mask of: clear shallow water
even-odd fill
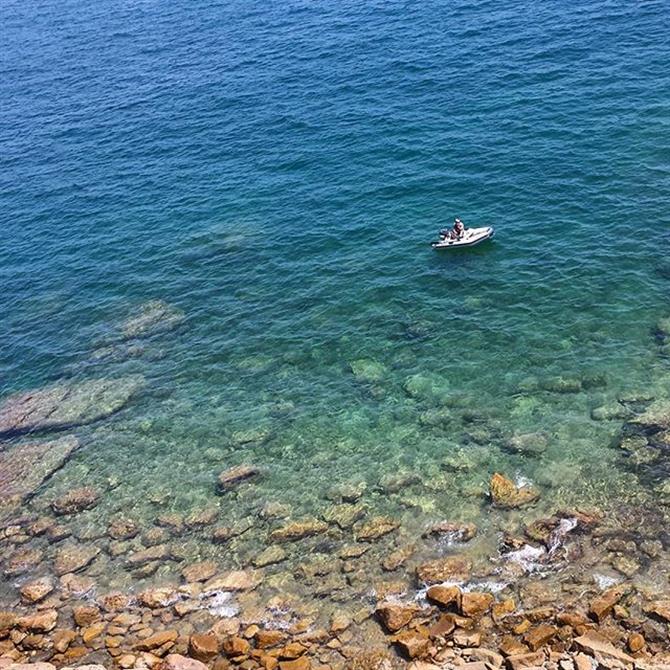
[[[148,379],[145,393],[114,419],[80,431],[86,445],[50,483],[44,498],[85,479],[103,488],[111,477],[119,486],[83,519],[103,525],[111,514],[131,506],[147,521],[166,508],[183,511],[219,504],[223,522],[254,514],[269,499],[291,504],[293,517],[323,512],[325,491],[335,482],[365,480],[368,509],[400,518],[409,534],[442,517],[467,518],[485,526],[493,521],[483,492],[494,470],[531,479],[543,489],[542,507],[635,499],[646,494],[621,466],[611,443],[621,422],[593,422],[589,411],[627,391],[668,392],[670,371],[653,338],[654,323],[668,312],[670,216],[668,6],[663,2],[533,6],[484,2],[410,6],[397,3],[294,3],[270,8],[262,3],[130,3],[113,7],[73,3],[6,3],[3,8],[0,203],[3,223],[0,250],[3,314],[0,324],[0,378],[3,394],[59,379],[141,373]],[[92,356],[136,306],[156,297],[178,306],[188,317],[180,329],[148,339],[144,355],[118,362]],[[464,253],[437,255],[426,244],[456,214],[470,225],[496,224],[495,242]],[[214,496],[214,479],[221,468],[246,460],[264,466],[263,480],[224,499]],[[515,434],[544,432],[548,447],[539,455],[510,454],[505,445]],[[378,487],[379,478],[399,470],[415,472],[422,480],[391,495]],[[541,386],[559,376],[587,380],[588,389],[565,395]],[[352,362],[375,361],[378,380],[364,383],[352,373]],[[231,560],[244,564],[265,540],[261,532]],[[264,440],[241,444],[240,431],[263,431]],[[217,551],[196,538],[191,555]],[[438,426],[433,411],[447,406]]]

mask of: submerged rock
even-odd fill
[[[368,522],[359,527],[356,531],[356,541],[374,541],[396,530],[400,525],[396,520],[386,517],[379,516],[373,518]]]
[[[543,390],[555,393],[577,393],[581,392],[583,388],[581,379],[560,376],[541,381],[540,385]]]
[[[384,603],[376,609],[375,614],[387,631],[391,633],[397,632],[413,620],[421,612],[421,608],[417,604]]]
[[[84,425],[109,416],[124,407],[128,401],[143,385],[143,376],[133,375],[115,379],[98,379],[79,382],[69,382],[37,390],[18,393],[7,398],[0,408],[0,435],[10,436],[35,431],[54,430]]]
[[[538,500],[540,496],[539,491],[531,485],[526,485],[518,487],[510,480],[499,473],[495,473],[491,479],[490,484],[490,494],[494,506],[504,509],[510,509],[517,508],[532,504]]]
[[[182,311],[161,300],[152,300],[143,304],[127,319],[121,325],[121,334],[125,339],[147,337],[158,333],[172,330],[184,322],[185,316]]]
[[[64,464],[73,451],[79,447],[79,442],[75,437],[70,436],[51,441],[33,442],[20,444],[9,450],[0,453],[0,517],[5,513],[9,513],[13,509],[32,496],[39,487],[43,483],[57,470]]]
[[[523,433],[514,435],[504,444],[504,448],[509,452],[535,456],[542,454],[548,448],[548,440],[546,435],[538,432],[532,433]]]
[[[366,509],[363,505],[357,504],[341,503],[343,504],[334,505],[326,510],[323,514],[323,519],[330,524],[334,524],[344,530],[350,528],[355,522],[359,520],[365,515]]]
[[[358,359],[349,363],[350,369],[356,380],[362,383],[376,383],[380,382],[384,379],[388,372],[387,368],[383,364],[371,359]]]
[[[446,538],[450,541],[467,542],[474,538],[477,532],[477,526],[473,523],[464,523],[443,521],[432,525],[423,533],[423,537],[427,537],[431,536],[435,537]]]
[[[444,582],[460,582],[467,581],[471,575],[472,565],[470,560],[462,556],[449,556],[429,561],[418,566],[416,570],[416,575],[420,582],[427,584],[434,584]]]
[[[245,481],[260,475],[260,469],[255,466],[247,464],[242,464],[227,469],[221,472],[218,477],[218,491],[221,493],[227,492],[237,485]]]
[[[299,540],[303,538],[323,533],[328,530],[328,524],[320,520],[312,518],[309,518],[289,523],[273,531],[270,535],[271,542],[287,542]]]
[[[85,510],[91,509],[97,505],[99,501],[99,495],[97,491],[91,487],[88,486],[79,488],[72,489],[60,496],[51,503],[52,509],[56,515],[72,515]]]
[[[644,412],[634,417],[630,420],[630,424],[636,425],[648,429],[665,430],[670,429],[670,399],[660,399],[651,403]]]
[[[100,553],[100,547],[88,546],[72,543],[58,550],[54,558],[54,572],[59,576],[79,571],[89,565]]]

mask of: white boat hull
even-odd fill
[[[437,250],[446,249],[451,249],[474,246],[493,237],[494,233],[494,228],[491,226],[488,227],[474,228],[468,228],[460,239],[446,239],[431,243],[433,248]]]

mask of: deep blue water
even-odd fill
[[[260,496],[292,501],[296,514],[320,509],[324,488],[334,482],[363,478],[372,489],[381,475],[404,467],[436,480],[444,460],[475,455],[476,466],[460,483],[416,493],[411,501],[372,495],[368,505],[424,523],[424,513],[479,518],[488,509],[479,495],[494,468],[538,481],[546,501],[615,498],[631,486],[610,443],[620,424],[592,421],[590,411],[628,391],[670,392],[670,370],[653,337],[654,323],[667,313],[670,282],[670,5],[665,2],[376,2],[141,2],[99,3],[6,0],[0,10],[0,184],[2,317],[0,321],[0,383],[3,394],[61,379],[138,372],[147,377],[147,392],[116,418],[93,430],[86,448],[53,480],[56,488],[81,477],[122,479],[119,495],[96,511],[103,516],[130,499],[141,511],[146,488],[170,488],[176,508],[187,509],[211,498],[213,476],[221,466],[251,459],[267,469]],[[138,304],[160,298],[184,311],[184,327],[146,341],[147,355],[120,361],[97,361],[90,356]],[[470,225],[496,225],[495,240],[468,252],[437,254],[427,244],[456,215]],[[500,446],[510,436],[533,430],[549,435],[549,448],[538,458],[514,456]],[[546,391],[546,379],[604,378],[606,384],[571,395]],[[373,384],[357,381],[350,364],[361,359],[384,366]],[[447,426],[430,427],[422,414],[446,403],[453,415]],[[235,432],[261,429],[270,438],[240,447]],[[250,493],[239,501],[245,513],[260,501]],[[424,390],[407,392],[412,379]]]

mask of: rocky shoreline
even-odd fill
[[[441,518],[417,531],[394,516],[373,511],[365,482],[351,480],[325,490],[323,505],[310,516],[294,516],[291,506],[275,500],[254,500],[253,514],[239,519],[228,514],[267,474],[251,461],[211,473],[210,503],[184,514],[164,509],[165,495],[148,493],[157,510],[153,519],[133,517],[133,510],[118,509],[111,515],[94,516],[104,500],[113,499],[118,482],[73,487],[55,496],[41,495],[41,487],[81,446],[77,429],[120,412],[144,387],[140,374],[111,379],[72,380],[6,398],[0,412],[0,508],[0,669],[82,667],[193,670],[237,668],[244,670],[388,670],[411,663],[412,669],[517,670],[538,667],[554,670],[670,667],[670,489],[670,403],[665,396],[628,395],[612,405],[594,407],[592,419],[624,422],[615,444],[622,463],[654,493],[633,506],[626,500],[605,509],[538,509],[545,496],[541,487],[505,472],[491,472],[486,490],[472,492],[492,522],[486,529],[461,519]],[[154,300],[120,325],[104,356],[132,356],[138,340],[182,326],[185,315],[165,303]],[[374,492],[375,500],[395,495],[420,483],[416,472],[398,471],[382,476]],[[528,455],[543,447],[544,435],[532,432],[504,438],[507,450]],[[361,358],[351,365],[352,374],[364,384],[377,384],[386,370]],[[420,415],[427,430],[451,419],[440,398]],[[601,380],[553,380],[550,392],[571,393]],[[236,447],[267,441],[268,433],[260,429],[234,433]],[[424,392],[421,379],[411,378],[405,390],[411,397]],[[669,332],[663,320],[658,327],[660,345],[666,348]],[[492,434],[483,428],[476,444],[487,444]]]

